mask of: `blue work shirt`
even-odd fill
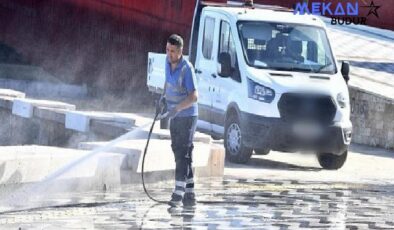
[[[191,93],[192,91],[197,90],[197,83],[195,75],[193,66],[182,56],[181,60],[173,71],[171,69],[171,64],[166,57],[165,75],[166,79],[166,89],[165,93],[168,105],[168,109],[169,111],[173,109]],[[198,106],[196,102],[191,105],[192,106],[181,111],[177,113],[176,117],[198,116]],[[179,78],[182,77],[182,79]]]

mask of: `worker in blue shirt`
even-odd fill
[[[196,202],[195,197],[192,164],[193,139],[196,127],[198,112],[197,97],[198,99],[197,84],[194,69],[191,63],[183,57],[183,39],[179,35],[173,34],[167,39],[166,50],[167,57],[166,59],[164,97],[167,104],[168,117],[170,121],[171,146],[174,154],[176,164],[175,175],[175,188],[169,203],[172,206],[178,206],[182,202],[184,206],[194,206]]]

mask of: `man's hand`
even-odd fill
[[[161,96],[159,100],[156,103],[156,113],[159,114],[163,114],[167,112],[166,109],[167,111],[167,105],[166,98],[163,96]]]
[[[161,106],[165,106],[167,104],[166,99],[166,97],[162,95],[159,100],[159,105]]]
[[[178,112],[176,109],[176,108],[173,109],[168,112],[167,118],[168,117],[170,119],[174,118],[177,114]]]
[[[165,111],[167,112],[158,115],[156,119],[156,120],[160,120],[165,118],[169,118],[170,119],[174,118],[177,114],[178,113],[176,109],[175,108],[169,111]]]

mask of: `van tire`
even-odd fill
[[[224,142],[226,155],[226,159],[234,163],[241,163],[243,164],[248,162],[254,150],[245,146],[242,139],[242,135],[241,128],[239,120],[235,114],[230,114],[226,121],[225,130]]]
[[[268,148],[265,148],[261,149],[254,149],[254,153],[257,155],[268,155],[270,151],[270,149]]]
[[[347,151],[346,151],[341,155],[335,155],[331,153],[321,153],[317,155],[319,163],[320,164],[322,168],[330,170],[336,170],[342,167],[346,161],[347,157]]]

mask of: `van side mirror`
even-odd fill
[[[341,73],[346,82],[346,84],[347,84],[350,78],[349,76],[350,70],[350,65],[348,61],[344,61],[342,62]]]
[[[231,62],[231,58],[230,54],[226,52],[223,52],[219,54],[218,61],[221,66],[220,71],[218,71],[218,74],[222,77],[229,77],[232,73]]]

